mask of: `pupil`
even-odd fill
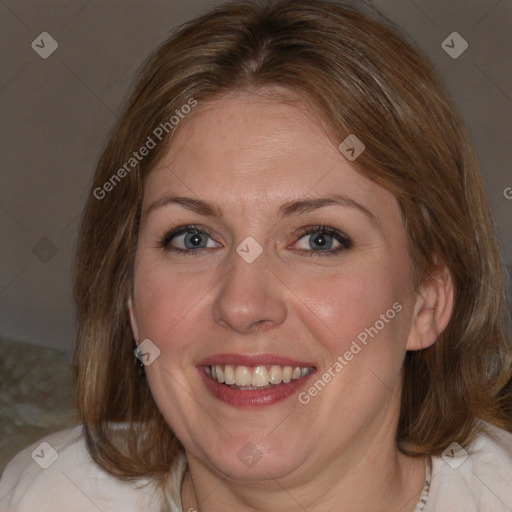
[[[192,235],[188,237],[188,241],[196,247],[200,245],[201,245],[201,238],[200,234],[196,233],[193,233]]]
[[[317,235],[317,236],[315,240],[316,245],[323,246],[326,244],[325,237],[322,235]]]
[[[319,233],[313,238],[313,242],[312,246],[318,248],[323,248],[327,247],[327,249],[330,245],[330,244],[328,239],[330,235]]]

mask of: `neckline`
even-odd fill
[[[432,471],[432,456],[429,455],[426,459],[425,464],[425,481],[418,501],[413,512],[423,512],[427,503],[431,481]],[[179,508],[177,512],[183,512],[181,500],[182,496],[182,487],[188,468],[188,463],[184,452],[178,463],[180,466],[179,477],[177,480],[177,496],[174,497],[178,500],[176,504]],[[174,512],[175,509],[170,509]]]
[[[428,455],[425,465],[426,466],[425,471],[425,480],[423,488],[420,494],[420,497],[413,512],[423,512],[427,502],[430,486],[431,481],[432,465],[432,457]]]

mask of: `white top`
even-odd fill
[[[182,512],[180,493],[182,478],[187,465],[184,455],[177,463],[168,487],[173,497],[164,497],[150,480],[141,480],[138,484],[123,482],[108,474],[93,462],[87,451],[80,425],[50,435],[20,452],[7,466],[0,480],[0,512],[161,512],[167,510],[174,512]],[[432,457],[431,479],[427,502],[423,512],[512,512],[512,434],[486,423],[489,433],[481,433],[465,451],[454,443],[446,449],[442,457]]]

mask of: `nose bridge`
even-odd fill
[[[246,240],[238,246],[237,251],[233,253],[233,263],[220,288],[215,301],[213,314],[216,321],[239,332],[250,332],[263,323],[281,324],[286,316],[286,307],[280,286],[275,276],[267,267],[269,263],[267,255],[264,251],[254,257],[256,248],[250,240]]]

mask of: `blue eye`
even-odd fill
[[[164,249],[181,253],[192,255],[199,253],[203,249],[215,247],[220,247],[217,243],[213,241],[209,235],[204,231],[194,226],[182,226],[166,234],[160,242],[159,246]],[[212,243],[208,244],[208,239],[210,239]]]
[[[298,249],[302,251],[310,252],[310,257],[319,256],[332,255],[352,247],[352,242],[348,237],[336,229],[323,226],[315,226],[306,229],[299,238],[298,243],[304,239],[304,246]]]

